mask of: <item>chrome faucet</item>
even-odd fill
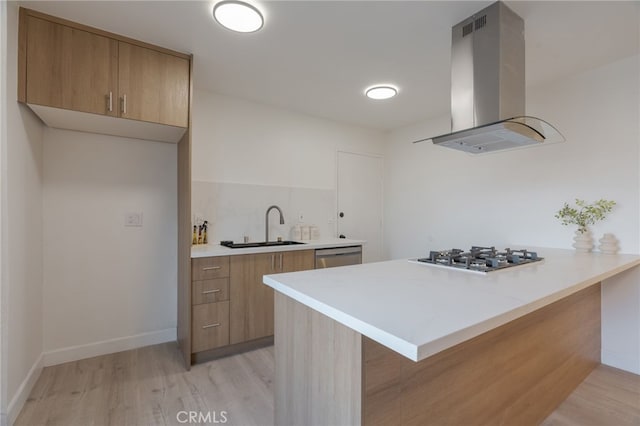
[[[285,223],[282,211],[278,206],[274,205],[271,205],[267,210],[265,216],[265,241],[268,242],[269,240],[269,214],[272,209],[277,209],[280,215],[280,223],[281,225]]]

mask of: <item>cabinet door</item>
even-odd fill
[[[277,273],[279,264],[278,253],[263,253],[259,254],[236,256],[231,256],[230,275],[230,301],[231,305],[230,322],[230,343],[233,344],[273,335],[274,331],[274,294],[273,289],[263,284],[262,279],[263,275]]]
[[[29,103],[92,113],[112,115],[117,115],[117,64],[118,44],[115,40],[31,16],[27,17],[26,101]],[[111,112],[109,108],[109,96],[110,92],[112,101]]]
[[[189,60],[179,57],[120,41],[119,46],[119,83],[120,113],[121,117],[182,127],[188,127],[189,71]]]
[[[196,258],[192,260],[192,280],[206,280],[227,277],[229,276],[229,256],[223,256],[221,257],[214,257]]]
[[[218,279],[205,280],[192,281],[192,305],[211,303],[229,300],[229,278],[216,278]]]
[[[194,305],[192,313],[193,316],[192,321],[192,352],[198,352],[229,344],[229,301]]]
[[[282,268],[282,272],[293,272],[315,269],[315,250],[304,250],[302,251],[293,251],[281,253],[283,255]]]

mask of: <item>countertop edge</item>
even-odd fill
[[[191,258],[215,257],[239,255],[276,252],[293,251],[307,250],[337,247],[359,246],[367,244],[365,240],[345,239],[334,238],[336,239],[309,240],[299,241],[305,244],[278,246],[259,247],[243,248],[238,248],[234,249],[218,245],[208,245],[192,246],[191,251]]]
[[[332,319],[349,328],[386,346],[404,356],[414,361],[419,361],[417,347],[409,342],[382,330],[348,314],[330,306],[280,283],[270,275],[263,276],[263,283],[271,287],[275,290],[318,312],[323,314]]]
[[[420,361],[456,345],[522,317],[580,291],[627,270],[640,265],[640,259],[625,264],[604,273],[600,274],[537,300],[512,310],[501,314],[467,328],[419,346],[415,346],[417,351],[417,359],[410,358],[415,361]],[[383,345],[385,343],[377,341]]]
[[[331,306],[319,301],[280,282],[274,277],[267,275],[263,276],[263,282],[279,292],[323,314],[349,328],[381,344],[415,362],[420,361],[463,342],[496,328],[564,298],[597,283],[612,277],[620,273],[640,265],[640,259],[634,259],[607,271],[593,276],[526,304],[505,312],[499,313],[495,316],[434,340],[420,344],[411,343]]]

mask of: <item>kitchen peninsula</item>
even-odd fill
[[[640,265],[640,256],[579,253],[569,250],[541,248],[537,252],[546,259],[542,262],[483,275],[399,260],[339,268],[264,276],[264,283],[276,289],[275,308],[275,424],[538,424],[601,362],[601,289],[618,275]]]

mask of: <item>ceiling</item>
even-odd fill
[[[451,26],[493,2],[480,1],[253,1],[265,14],[265,27],[257,33],[239,34],[221,28],[211,17],[212,1],[21,1],[23,6],[151,43],[194,55],[194,87],[369,128],[389,130],[445,114],[449,111],[449,71]],[[639,28],[640,2],[526,1],[507,1],[508,5],[525,20],[527,87],[550,81],[638,53],[640,41]],[[399,87],[399,96],[387,101],[372,101],[363,96],[364,88],[377,83],[393,83]]]

